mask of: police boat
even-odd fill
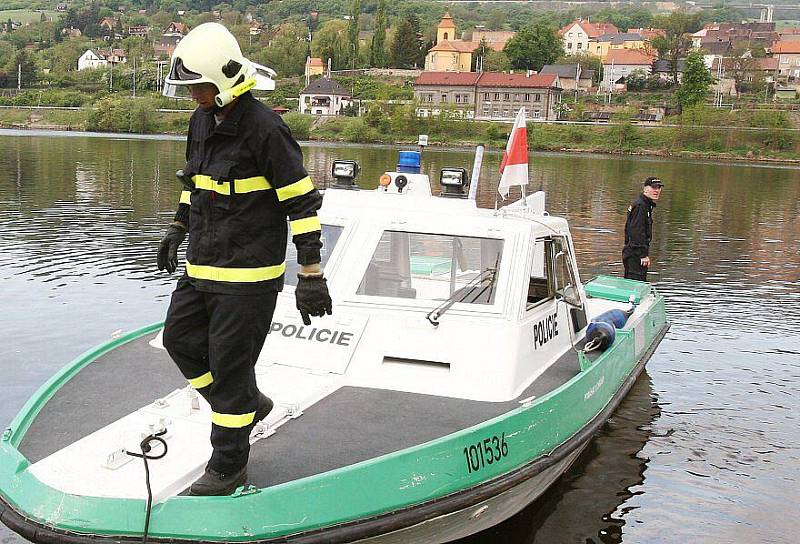
[[[334,301],[334,313],[305,326],[295,308],[291,284],[280,295],[272,327],[256,368],[259,388],[276,402],[273,411],[253,429],[248,483],[224,498],[187,496],[187,487],[200,476],[210,455],[210,407],[185,381],[160,344],[161,322],[128,332],[82,354],[42,386],[3,433],[0,442],[0,520],[25,538],[40,543],[144,542],[341,543],[441,543],[485,530],[522,510],[568,469],[625,396],[668,329],[663,297],[647,284],[604,275],[582,283],[567,220],[546,213],[544,193],[538,192],[495,210],[478,208],[466,169],[448,168],[440,173],[441,194],[435,195],[413,152],[404,152],[397,170],[383,174],[376,190],[359,190],[354,182],[359,166],[353,161],[334,161],[335,184],[325,190],[323,209],[324,267]]]

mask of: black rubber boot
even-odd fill
[[[204,474],[190,486],[189,494],[193,496],[218,496],[231,495],[236,489],[244,484],[247,478],[247,469],[244,467],[238,471],[230,474],[222,474],[210,468],[206,467]]]
[[[255,416],[254,423],[258,422],[264,419],[271,411],[273,407],[273,401],[268,397],[261,392],[259,395],[258,405]]]

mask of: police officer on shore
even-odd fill
[[[284,283],[288,220],[300,267],[295,295],[296,305],[305,323],[310,324],[309,316],[332,314],[332,304],[320,265],[321,227],[317,214],[323,200],[304,168],[301,150],[282,119],[250,94],[264,69],[243,57],[235,37],[221,24],[207,23],[194,28],[175,48],[164,93],[171,97],[176,89],[186,89],[198,105],[189,122],[183,190],[177,212],[158,250],[158,268],[173,273],[178,266],[177,251],[188,232],[185,274],[179,280],[167,312],[163,337],[164,346],[190,384],[212,405],[211,441],[213,452],[204,473],[189,489],[192,495],[227,495],[246,482],[251,428],[269,413],[274,403],[257,389],[254,368],[271,324],[278,294]]]
[[[656,177],[647,177],[644,182],[642,193],[636,198],[628,208],[625,226],[625,242],[622,254],[625,278],[643,281],[647,281],[647,272],[651,262],[649,255],[649,249],[652,238],[653,211],[660,196],[663,186],[662,180]]]

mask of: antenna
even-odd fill
[[[478,186],[483,157],[485,149],[483,144],[479,144],[476,149],[471,178],[472,181],[469,192],[468,199],[472,200],[476,200]]]

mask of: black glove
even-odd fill
[[[160,242],[157,257],[158,270],[162,270],[166,269],[168,273],[172,273],[178,268],[178,261],[177,252],[178,248],[185,238],[186,234],[186,230],[182,224],[175,222],[170,225],[165,235]]]
[[[326,280],[322,275],[306,275],[298,274],[298,283],[295,291],[296,303],[296,307],[300,312],[304,325],[310,325],[311,321],[309,316],[323,317],[326,313],[331,316],[332,312],[332,301],[329,295]]]

